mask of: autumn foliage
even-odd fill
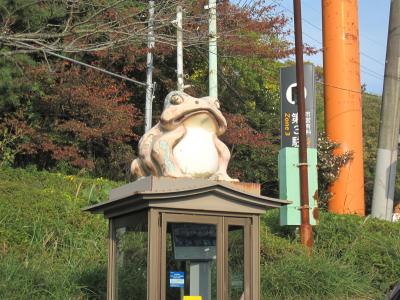
[[[0,162],[22,167],[32,163],[41,168],[52,169],[67,165],[73,168],[89,170],[92,174],[118,179],[127,178],[124,174],[135,155],[138,139],[143,133],[143,119],[145,88],[113,78],[93,70],[45,56],[41,52],[14,57],[21,72],[14,71],[14,62],[0,63],[0,70],[11,70],[3,81],[14,88],[0,98]],[[248,4],[220,1],[218,7],[219,98],[228,122],[228,130],[222,138],[231,149],[233,160],[230,170],[244,180],[266,182],[271,185],[276,182],[276,174],[272,167],[278,147],[276,126],[278,122],[277,103],[279,98],[278,59],[288,58],[293,51],[293,46],[286,38],[289,32],[288,19],[277,11],[269,1],[259,0]],[[185,83],[192,86],[185,91],[197,97],[208,95],[208,11],[203,8],[207,1],[188,1],[179,1],[184,7],[184,59]],[[153,105],[154,124],[161,112],[165,96],[176,87],[176,27],[170,21],[175,18],[175,6],[157,2],[153,79],[157,83]],[[75,54],[75,58],[82,61],[143,82],[146,77],[146,54],[148,50],[145,40],[134,42],[90,52]],[[136,7],[134,13],[123,6],[114,7],[101,16],[112,22],[118,22],[120,17],[135,13],[141,36],[145,33],[143,25],[147,19],[145,11],[147,2],[133,1]],[[93,45],[94,40],[91,34],[88,46]],[[56,43],[72,42],[66,38]],[[106,38],[108,44],[112,35]]]
[[[17,161],[22,164],[35,162],[42,167],[50,167],[58,161],[65,161],[76,167],[92,170],[96,169],[96,161],[115,155],[122,149],[127,150],[126,145],[138,139],[138,135],[133,132],[133,128],[141,121],[141,115],[136,107],[128,101],[132,95],[123,83],[89,69],[85,69],[65,63],[55,65],[56,69],[52,71],[50,81],[48,77],[48,70],[44,65],[30,71],[30,78],[35,82],[40,82],[41,86],[31,91],[25,96],[32,100],[30,110],[26,107],[19,108],[17,112],[6,116],[3,123],[3,127],[11,128],[15,134],[20,134],[20,142],[18,146]],[[127,154],[133,155],[131,149]]]
[[[267,139],[267,134],[263,133],[257,131],[249,125],[247,119],[243,115],[237,114],[227,113],[223,113],[227,119],[228,123],[228,129],[222,137],[222,139],[226,144],[231,146],[236,145],[251,145],[254,147],[264,147],[269,144],[270,144]]]

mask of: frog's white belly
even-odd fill
[[[173,153],[176,160],[183,173],[196,177],[204,177],[206,178],[215,173],[218,169],[218,153],[214,141],[214,132],[198,127],[186,127],[186,134],[178,144],[173,148]]]

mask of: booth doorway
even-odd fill
[[[201,296],[203,300],[216,300],[220,299],[233,300],[250,300],[251,260],[251,218],[240,217],[176,214],[178,213],[161,213],[161,242],[161,300],[182,300],[184,296]]]

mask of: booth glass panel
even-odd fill
[[[244,236],[245,232],[243,226],[233,225],[228,225],[228,290],[229,300],[243,300],[245,288],[244,284],[245,276],[245,241]]]
[[[166,239],[166,300],[182,300],[184,296],[202,296],[202,300],[217,300],[217,224],[185,223],[177,223],[167,222]]]
[[[147,299],[147,268],[148,236],[147,213],[134,214],[123,217],[116,220],[115,233],[116,248],[115,249],[115,262],[114,285],[114,299],[121,300]]]

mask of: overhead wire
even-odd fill
[[[101,72],[123,80],[131,82],[142,86],[147,86],[147,84],[133,79],[107,70],[93,65],[88,64],[66,56],[50,51],[46,49],[42,49],[38,50],[38,49],[28,44],[21,42],[19,43],[22,44],[26,47],[30,48],[33,50],[37,50],[46,54],[54,56],[70,62],[78,64]]]
[[[361,69],[363,74],[374,78],[382,81],[385,77],[370,68],[364,66],[360,66],[360,70]],[[360,54],[368,58],[381,66],[382,66],[382,62],[360,50]],[[356,91],[348,89],[327,84],[323,82],[320,81],[317,83],[343,90],[347,90],[350,92],[354,92],[361,93],[360,91]],[[304,32],[303,31],[303,35],[307,36],[307,37],[320,45],[323,52],[323,49],[324,51],[322,42],[316,39],[312,36]],[[303,21],[311,26],[316,29],[322,32],[322,28],[309,21],[308,20],[303,18]],[[293,14],[293,11],[292,11],[280,3],[277,3],[277,2],[273,0],[274,3],[279,6]],[[200,47],[197,47],[200,49],[206,51],[206,50]]]
[[[308,24],[309,25],[322,32],[322,28],[308,20],[303,17],[302,20],[303,22]],[[360,36],[364,38],[369,40],[375,44],[380,47],[382,47],[382,44],[377,41],[373,39],[372,39],[364,34],[362,36],[360,33]],[[281,7],[285,10],[293,14],[293,11],[282,4],[277,2],[275,1],[277,0],[272,0],[274,3]],[[311,9],[318,13],[320,13],[320,12],[308,5]]]
[[[165,15],[163,21],[156,18],[155,23],[158,23],[157,28],[161,28],[164,26],[169,25],[176,26],[171,23],[175,18],[175,11],[170,8],[174,7],[177,1],[173,0],[156,2],[157,11],[155,15],[159,16],[163,11],[167,12],[171,9],[171,11]],[[186,43],[185,48],[194,47],[200,51],[209,53],[209,50],[202,47],[208,42],[208,33],[206,34],[197,35],[193,37],[186,35],[184,42]],[[176,46],[175,42],[175,38],[167,34],[155,34],[154,38],[156,42],[166,44],[172,46]],[[101,69],[96,67],[56,53],[48,49],[40,49],[42,52],[92,68]],[[186,23],[192,25],[199,24],[203,24],[209,20],[203,19],[209,15],[207,14],[196,16]],[[100,71],[108,74],[137,84],[146,86],[146,84],[124,76],[110,72],[103,69],[98,71]],[[384,79],[381,75],[370,69],[365,67],[360,67],[363,69],[363,73],[378,79]],[[320,81],[317,83],[343,90],[360,93],[359,91],[355,91],[327,84]],[[323,31],[320,27],[303,18],[303,21],[319,31]],[[308,38],[321,45],[323,43],[306,33],[302,33]],[[376,58],[362,52],[361,54],[377,63],[380,63]],[[280,3],[273,0],[274,3],[293,14],[293,11],[292,11]],[[228,58],[233,56],[217,54],[220,58]],[[247,7],[249,1],[245,0],[243,7]],[[231,32],[242,30],[244,27],[243,28],[231,30]],[[194,33],[189,30],[185,30],[189,35]],[[146,8],[136,14],[145,13]],[[32,49],[31,45],[28,46]],[[200,18],[197,20],[194,18]]]
[[[188,48],[193,47],[200,51],[204,53],[209,53],[209,50],[204,48],[208,41],[208,35],[204,34],[191,39],[186,38],[185,41],[186,44],[183,48]],[[185,24],[190,25],[200,24],[205,24],[209,21],[206,19],[207,15],[205,14],[196,16],[197,20],[193,18],[189,21],[186,21]],[[380,80],[383,80],[383,76],[373,70],[363,66],[361,66],[362,73]],[[329,84],[322,81],[317,81],[317,84],[321,84],[329,87],[354,93],[362,94],[362,92],[358,90],[353,90]],[[383,65],[380,61],[364,52],[360,51],[361,55],[380,65]],[[303,34],[321,46],[321,50],[323,51],[323,46],[322,42],[316,39],[307,33],[303,32]],[[316,29],[322,32],[322,28],[305,19],[303,19],[304,22]],[[272,1],[276,4],[289,12],[294,13],[290,10],[279,3]],[[224,81],[228,88],[232,90],[236,95],[237,91],[233,89],[228,82]],[[218,57],[223,58],[230,58],[233,56],[222,55],[219,53],[217,53]],[[174,41],[172,38],[170,41],[170,45],[174,46]],[[189,30],[186,30],[187,33],[193,33]],[[232,32],[240,30],[238,29],[232,30]],[[235,37],[235,34],[230,35]],[[199,39],[204,37],[204,40]],[[246,5],[248,1],[245,1]],[[218,14],[220,16],[222,15]]]
[[[185,48],[194,47],[199,50],[205,53],[209,53],[209,50],[204,48],[204,46],[208,41],[208,35],[202,35],[197,37],[197,42],[189,43],[189,39],[186,40]],[[372,77],[376,79],[383,80],[384,78],[382,75],[371,69],[367,67],[361,66],[360,68],[363,74]],[[322,84],[326,86],[350,92],[355,93],[361,94],[361,91],[353,90],[325,83],[321,81],[317,81],[318,84]],[[207,15],[205,14],[203,15],[199,15],[200,19],[198,20],[191,19],[191,21],[185,24],[199,24],[209,20],[201,19]],[[375,58],[361,51],[360,54],[368,58],[381,66],[383,64]],[[307,36],[310,39],[317,43],[321,46],[321,50],[323,51],[323,46],[322,42],[316,39],[303,31],[303,35]],[[322,28],[303,18],[303,21],[311,26],[316,29],[322,32]],[[293,12],[281,4],[276,2],[273,0],[274,3],[293,14]],[[219,53],[217,53],[218,57],[223,58],[229,58],[233,56],[222,55]],[[202,42],[198,37],[205,38]],[[186,30],[187,33],[193,33],[189,30]],[[234,33],[228,36],[236,36]],[[196,41],[196,38],[193,38],[192,41]],[[231,32],[240,30],[236,29]]]
[[[377,79],[382,80],[384,79],[384,76],[369,68],[364,66],[360,66],[360,70],[361,69],[363,74],[368,75]],[[365,57],[373,61],[381,66],[384,65],[380,61],[370,55],[369,55],[363,51],[360,51],[360,54]],[[308,20],[302,17],[302,21],[307,24],[316,29],[322,33],[322,28],[316,25]],[[310,35],[304,32],[303,31],[303,35],[307,36],[307,37],[315,42],[316,42],[322,46],[321,50],[323,51],[324,50],[323,43]],[[273,0],[274,3],[290,13],[293,14],[293,11],[288,8],[282,4],[277,2]]]
[[[186,44],[183,48],[188,48],[193,47],[199,51],[203,52],[204,54],[209,53],[209,49],[204,48],[203,46],[209,41],[207,40],[208,41],[190,44]],[[373,77],[377,79],[382,80],[383,78],[381,75],[374,71],[366,67],[361,67],[363,74]],[[346,88],[328,84],[322,81],[317,81],[318,84],[321,84],[330,87],[354,93],[362,94],[362,92],[361,91],[353,90]],[[306,33],[303,33],[303,34],[316,42],[322,46],[322,42],[314,38]],[[223,55],[219,54],[221,53],[217,53],[218,57],[223,58],[232,58],[235,56]],[[224,80],[225,84],[236,94],[237,93],[233,88],[232,90],[230,85]],[[320,29],[319,27],[315,25],[314,27]],[[236,35],[232,35],[230,36],[234,36]]]
[[[378,79],[382,82],[384,80],[384,76],[371,69],[367,67],[363,66],[360,65],[361,73],[368,76]],[[378,64],[382,67],[383,66],[382,62],[379,61],[375,58],[370,55],[369,55],[363,51],[360,51],[360,54],[365,57]],[[351,92],[361,93],[361,91],[356,91],[337,86],[329,85],[323,82],[317,82],[317,83],[326,85],[327,86],[334,88]],[[316,29],[322,33],[322,28],[316,25],[308,20],[302,17],[302,21],[307,24]],[[310,35],[304,32],[303,31],[303,35],[307,37],[322,46],[321,50],[324,51],[323,43]],[[272,0],[274,3],[290,13],[293,14],[293,11],[288,8],[280,3],[279,3],[274,0]]]
[[[86,63],[72,58],[55,52],[50,48],[48,48],[43,45],[41,47],[37,45],[33,45],[20,41],[16,41],[16,47],[19,48],[24,47],[29,49],[35,52],[42,52],[47,60],[46,55],[50,55],[88,68],[94,69],[101,72],[120,79],[142,86],[147,86],[147,84],[128,77],[120,74],[115,73],[99,67],[92,65]],[[158,2],[155,6],[157,9],[159,15],[161,11],[169,8],[175,5],[175,1]],[[138,16],[143,13],[147,12],[147,8],[144,9],[135,13],[134,15]],[[168,2],[173,3],[167,7]],[[156,27],[159,28],[161,27]]]

